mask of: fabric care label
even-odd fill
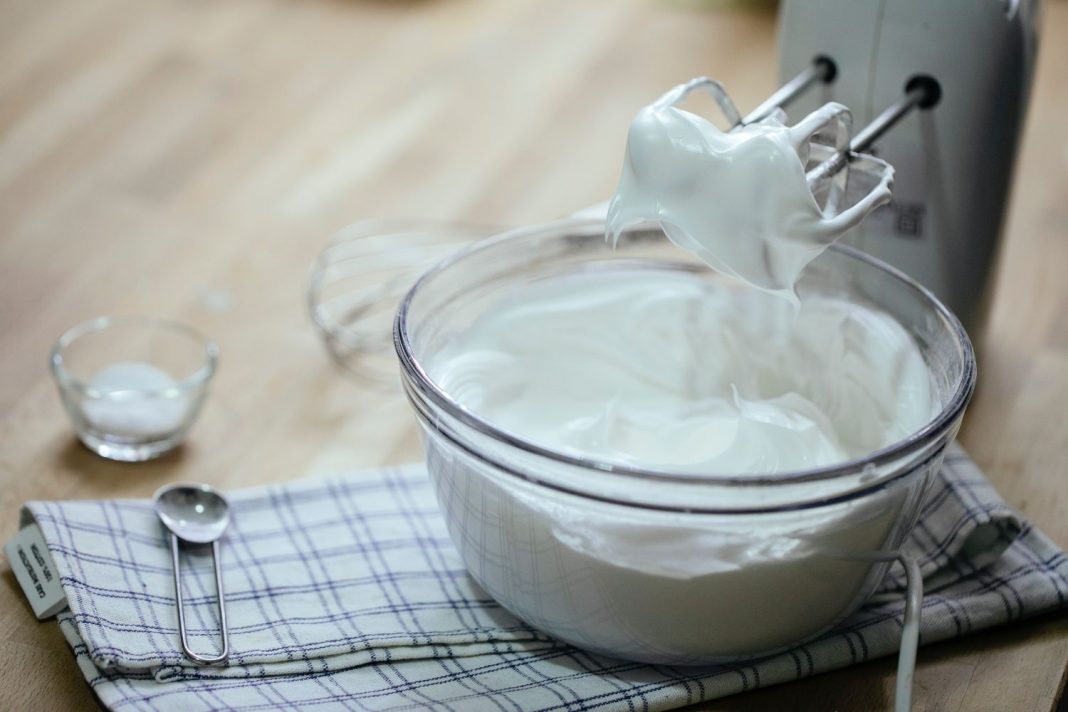
[[[4,548],[10,566],[37,618],[42,620],[54,616],[67,607],[67,601],[52,559],[39,528],[36,524],[30,524],[22,529]]]

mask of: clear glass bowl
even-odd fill
[[[958,320],[924,288],[889,266],[853,249],[836,245],[808,267],[799,284],[799,293],[833,295],[875,305],[896,318],[916,340],[928,365],[941,412],[911,437],[859,459],[820,469],[758,476],[730,473],[691,474],[630,468],[558,452],[500,429],[461,406],[429,377],[421,362],[510,287],[518,283],[588,270],[681,270],[711,281],[723,278],[668,242],[658,229],[633,229],[622,237],[615,251],[606,245],[601,222],[565,222],[514,231],[477,244],[431,269],[410,290],[397,312],[394,333],[403,384],[421,425],[428,466],[450,533],[470,573],[487,592],[518,617],[564,641],[601,654],[654,663],[703,664],[769,654],[812,639],[857,609],[872,593],[918,515],[923,496],[959,426],[975,382],[975,362],[970,342]]]
[[[132,462],[159,457],[181,444],[199,412],[217,364],[218,350],[216,345],[182,324],[152,317],[101,317],[75,326],[61,336],[52,350],[50,362],[52,374],[78,437],[93,452],[108,459]]]

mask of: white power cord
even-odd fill
[[[919,639],[922,610],[923,588],[922,575],[917,561],[901,552],[892,552],[883,554],[851,555],[842,557],[855,560],[878,561],[899,561],[903,566],[906,577],[906,601],[897,669],[894,702],[894,712],[911,712],[912,691]],[[874,603],[896,600],[898,596],[891,594],[881,594],[870,597],[869,602]]]
[[[900,553],[897,557],[904,568],[907,582],[906,603],[899,654],[894,703],[895,712],[910,712],[914,676],[919,639],[923,592],[923,583],[918,561]]]

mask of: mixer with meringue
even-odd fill
[[[547,447],[616,464],[693,473],[772,473],[825,467],[873,452],[920,429],[937,411],[927,368],[915,342],[897,322],[874,306],[824,296],[798,301],[793,286],[806,265],[868,213],[889,199],[892,171],[887,170],[873,190],[847,209],[821,208],[808,183],[802,157],[813,134],[833,120],[843,108],[831,104],[789,128],[780,112],[727,133],[676,105],[695,85],[679,86],[639,113],[630,128],[623,177],[608,210],[607,232],[613,240],[630,224],[656,220],[675,244],[694,253],[714,269],[740,279],[740,284],[712,283],[684,274],[646,273],[636,278],[590,274],[569,275],[515,287],[436,353],[428,365],[431,376],[462,405],[497,426]]]

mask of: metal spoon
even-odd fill
[[[159,488],[154,497],[155,511],[164,525],[171,532],[171,549],[181,645],[186,656],[196,662],[204,664],[218,663],[227,659],[229,652],[223,583],[221,573],[218,539],[223,535],[229,523],[229,505],[225,498],[206,484],[188,483],[176,483]],[[202,656],[191,650],[187,637],[180,572],[179,553],[179,540],[196,544],[211,544],[218,599],[222,641],[221,651],[216,656]]]

